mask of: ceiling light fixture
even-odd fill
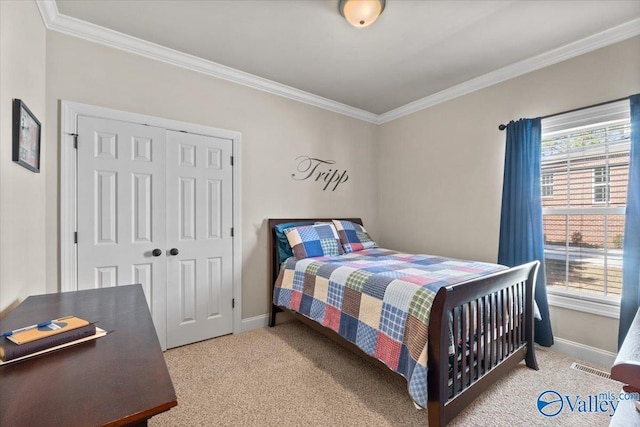
[[[370,25],[375,21],[385,8],[385,0],[340,0],[338,6],[340,14],[352,25],[358,28],[362,28]]]

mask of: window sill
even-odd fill
[[[620,303],[619,299],[591,296],[584,296],[573,293],[552,291],[547,294],[549,305],[553,306],[612,318],[619,319]]]

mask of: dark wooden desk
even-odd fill
[[[132,285],[118,287],[29,297],[0,321],[0,331],[10,330],[39,321],[72,315],[98,322],[97,326],[111,332],[103,337],[58,351],[0,367],[0,426],[113,426],[145,424],[147,419],[178,404],[176,396],[141,286]]]

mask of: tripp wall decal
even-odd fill
[[[301,181],[310,179],[324,183],[323,191],[330,187],[333,183],[331,190],[334,192],[339,185],[348,181],[349,177],[346,170],[340,170],[336,168],[326,168],[330,165],[337,163],[333,160],[324,160],[303,155],[296,158],[297,163],[297,172],[292,174],[292,179]]]

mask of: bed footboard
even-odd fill
[[[430,426],[444,426],[487,388],[512,367],[524,359],[529,368],[538,369],[534,351],[533,300],[534,288],[539,262],[535,261],[520,266],[440,289],[435,298],[430,315],[428,342],[428,414]]]

